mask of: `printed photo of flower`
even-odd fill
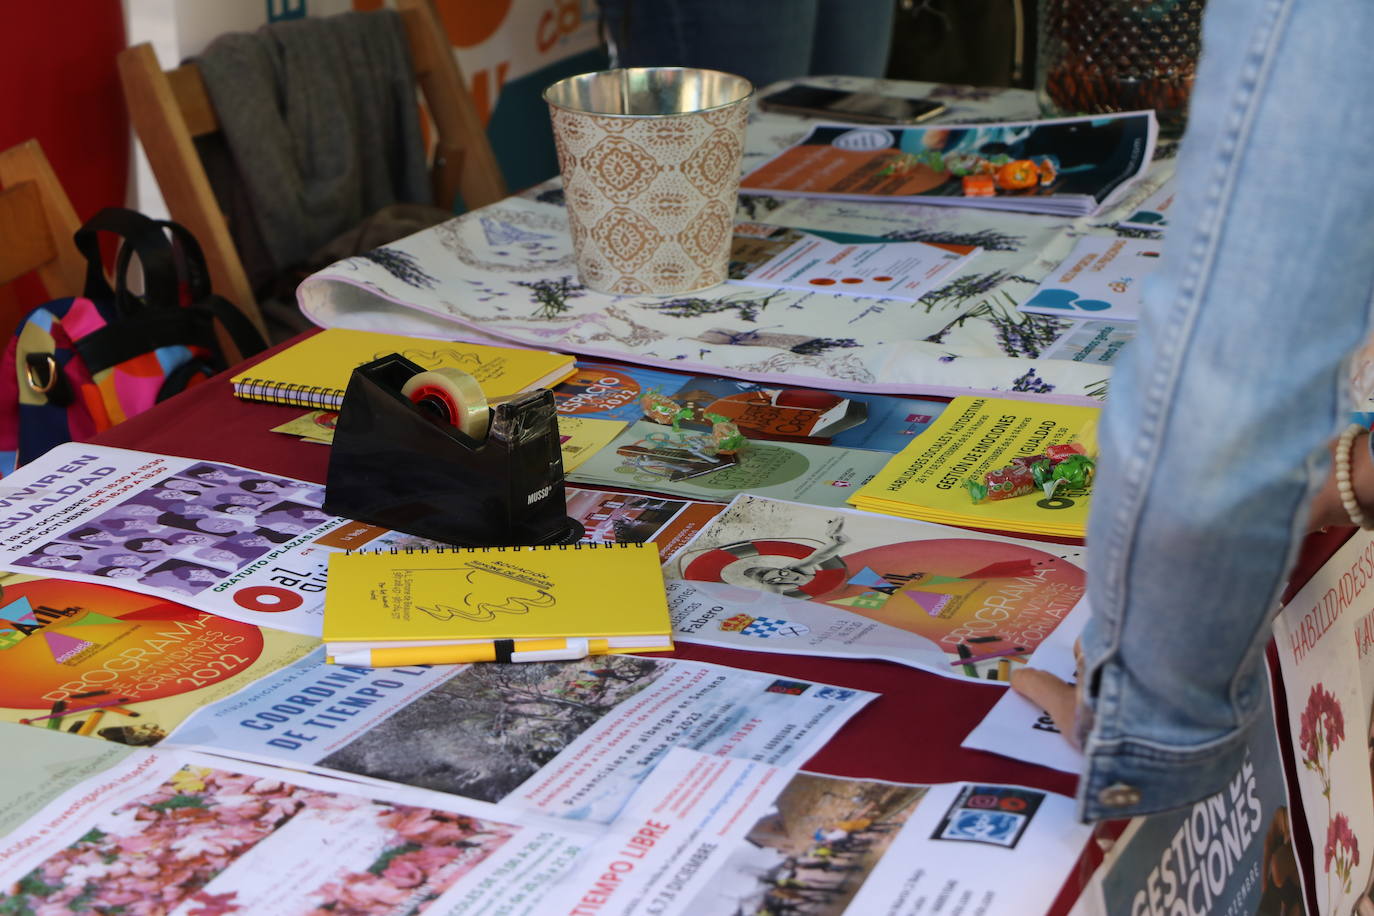
[[[505,843],[519,828],[443,811],[394,804],[303,787],[287,782],[204,767],[183,767],[156,789],[99,817],[95,826],[0,893],[0,912],[55,916],[97,913],[130,916],[253,914],[299,914],[305,916],[395,916],[416,913]]]

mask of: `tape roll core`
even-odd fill
[[[418,406],[433,410],[446,420],[449,424],[472,439],[485,438],[489,426],[490,412],[487,400],[478,383],[472,376],[458,369],[446,367],[417,373],[402,386],[402,394]]]

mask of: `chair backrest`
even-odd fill
[[[81,295],[84,286],[85,262],[75,246],[73,235],[81,224],[70,201],[36,140],[30,140],[0,152],[0,227],[0,349],[20,319],[20,304],[9,284],[26,274],[36,273],[50,298]]]
[[[123,50],[118,57],[119,72],[133,127],[144,148],[171,216],[195,234],[203,247],[215,290],[232,302],[264,330],[262,316],[225,220],[192,139],[217,132],[221,128],[200,72],[193,62],[164,72],[150,44],[145,43]],[[396,0],[406,30],[414,71],[433,128],[432,176],[436,203],[447,208],[458,194],[469,209],[501,200],[507,193],[504,179],[431,0]]]

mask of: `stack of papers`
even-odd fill
[[[931,522],[1038,535],[1083,537],[1090,504],[1090,493],[1057,494],[1050,500],[1037,492],[1010,498],[975,503],[964,483],[971,478],[981,481],[986,473],[1010,465],[1014,457],[1040,454],[1050,445],[1080,443],[1090,457],[1096,455],[1096,427],[1100,408],[961,396],[953,400],[942,415],[849,500],[857,508]]]
[[[1120,198],[1149,167],[1158,130],[1153,110],[1110,115],[1021,122],[915,127],[839,124],[818,124],[800,141],[770,159],[742,178],[740,193],[774,196],[896,201],[1062,215],[1084,215]]]
[[[1032,296],[1017,307],[1023,312],[1103,320],[1136,321],[1141,314],[1143,281],[1157,270],[1162,253],[1162,241],[1090,236],[1080,239],[1058,268],[1045,278]]]

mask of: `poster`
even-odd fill
[[[131,746],[153,746],[199,707],[230,694],[274,670],[301,658],[318,644],[317,640],[221,617],[174,602],[105,585],[0,572],[0,720],[46,729],[68,731]]]
[[[1374,733],[1374,654],[1374,589],[1374,536],[1359,529],[1283,608],[1273,625],[1279,663],[1287,698],[1286,718],[1296,759],[1289,764],[1296,774],[1315,860],[1311,865],[1318,908],[1322,914],[1364,914],[1374,907],[1374,871],[1370,865],[1374,847],[1374,782],[1371,778],[1370,736]]]
[[[1303,894],[1291,837],[1286,787],[1272,723],[1271,706],[1266,698],[1245,759],[1221,792],[1183,809],[1134,820],[1118,840],[1081,899],[1076,914],[1151,916],[1180,913],[1214,916],[1299,916],[1304,913]]]
[[[610,655],[568,662],[369,669],[325,664],[322,649],[194,715],[170,738],[168,743],[301,769],[402,783],[577,821],[610,823],[632,792],[674,746],[783,766],[803,763],[876,695],[862,691],[702,663],[628,655]]]
[[[882,452],[793,443],[749,441],[735,454],[718,454],[710,444],[709,433],[639,421],[628,428],[609,445],[583,463],[569,478],[573,482],[619,487],[627,486],[671,495],[725,502],[739,493],[750,492],[830,506],[842,506],[854,488],[861,486],[884,466],[890,456]]]
[[[120,587],[248,624],[313,636],[320,634],[328,554],[342,550],[429,542],[329,515],[322,510],[324,486],[230,465],[101,446],[64,443],[5,478],[5,491],[0,497],[0,569]]]
[[[944,676],[1005,684],[1012,665],[1025,663],[1079,601],[1085,589],[1081,547],[1039,543],[857,512],[742,495],[665,566],[675,639],[752,650],[814,655],[880,658],[933,671]]]

